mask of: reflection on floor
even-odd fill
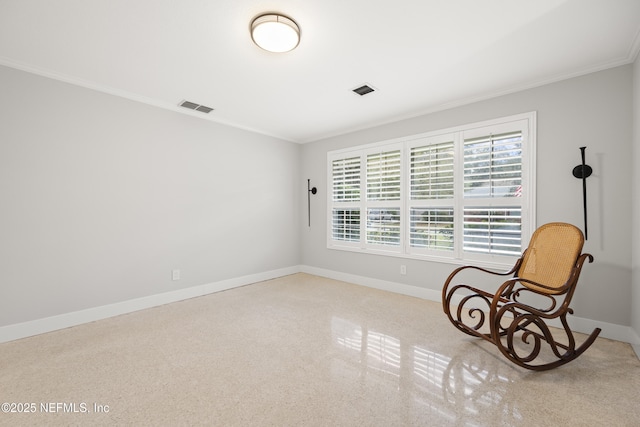
[[[360,426],[427,425],[431,426],[638,425],[640,410],[636,402],[640,387],[640,363],[628,344],[599,338],[582,357],[558,369],[540,373],[524,370],[507,362],[493,345],[467,336],[453,328],[437,303],[303,274],[295,275],[0,345],[0,401],[11,403],[14,413],[0,413],[0,425],[115,425],[260,425]]]

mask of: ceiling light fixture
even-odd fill
[[[299,44],[300,38],[300,30],[297,24],[291,19],[285,16],[277,14],[265,14],[259,16],[252,21],[251,26],[251,35],[253,40],[256,45],[265,50],[278,53],[287,52],[295,48]]]

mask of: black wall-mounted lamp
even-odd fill
[[[589,239],[588,238],[587,217],[587,200],[586,179],[593,174],[593,170],[590,166],[585,164],[585,153],[586,147],[580,147],[581,153],[581,157],[582,163],[574,168],[572,172],[575,178],[582,179],[583,185],[583,199],[584,221],[584,230],[585,240]]]
[[[310,179],[308,179],[308,225],[310,228],[311,222],[310,202],[310,200],[311,194],[315,195],[317,192],[317,188],[315,187],[311,187],[310,183]]]

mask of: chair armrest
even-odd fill
[[[461,266],[456,269],[450,274],[445,282],[445,286],[449,284],[454,277],[460,272],[466,269],[471,269],[480,271],[486,273],[495,275],[504,276],[512,274],[517,271],[522,261],[521,257],[509,271],[499,272],[472,265]]]
[[[510,275],[516,272],[519,268],[523,258],[519,258],[514,265],[509,271],[499,272],[494,271],[490,270],[480,267],[471,265],[461,266],[456,269],[449,275],[444,284],[442,293],[443,297],[443,302],[446,297],[449,285],[455,276],[462,271],[468,269],[477,270],[484,273],[501,276],[505,276]]]

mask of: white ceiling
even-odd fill
[[[302,143],[599,70],[632,62],[640,49],[640,0],[270,0],[0,0],[0,64],[6,65],[222,123]],[[301,27],[302,41],[295,51],[279,54],[265,52],[253,44],[249,32],[250,20],[263,12],[280,12],[293,18]],[[193,112],[177,106],[183,99],[215,108],[209,115]],[[362,98],[350,91],[366,82],[379,90]]]

